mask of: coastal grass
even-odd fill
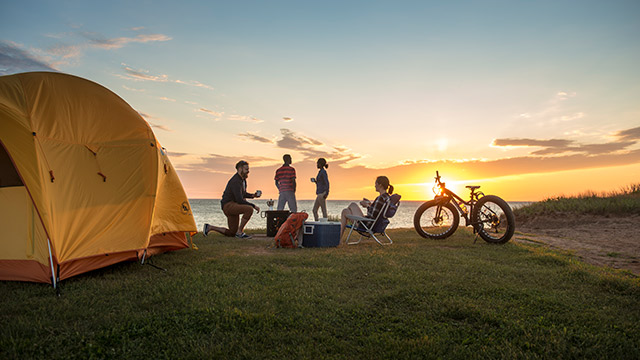
[[[0,359],[44,358],[48,359],[135,358],[316,359],[431,358],[640,358],[640,280],[628,273],[586,265],[567,253],[553,252],[542,246],[513,243],[497,246],[478,240],[466,229],[460,229],[448,240],[423,240],[411,229],[390,230],[394,245],[383,247],[371,242],[334,248],[275,249],[269,241],[258,238],[243,240],[197,234],[194,240],[200,250],[184,250],[153,256],[153,264],[167,271],[136,263],[123,263],[63,281],[60,296],[49,285],[0,281]]]
[[[581,214],[611,216],[611,215],[620,216],[640,215],[640,183],[626,186],[617,191],[606,192],[604,193],[588,192],[575,196],[561,196],[549,198],[514,210],[517,219],[525,219],[533,216],[542,215],[553,215],[561,213]]]

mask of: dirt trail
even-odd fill
[[[640,276],[640,216],[618,217],[612,217],[589,215],[580,216],[564,217],[539,216],[517,224],[517,230],[514,240],[520,242],[541,242],[551,247],[570,251],[588,263],[600,266],[607,266],[617,269],[627,270]]]

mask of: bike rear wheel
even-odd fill
[[[513,235],[515,230],[515,217],[512,210],[505,200],[493,195],[488,195],[479,199],[472,211],[472,222],[476,225],[476,230],[482,239],[490,243],[499,244],[503,244],[509,241]]]
[[[452,204],[448,202],[443,205],[439,201],[431,200],[421,205],[417,210],[414,216],[414,227],[418,234],[424,238],[437,239],[444,239],[452,235],[456,230],[459,224],[459,214],[457,210]]]

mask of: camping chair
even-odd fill
[[[379,213],[376,218],[370,218],[353,215],[346,215],[347,219],[352,221],[352,223],[345,226],[351,229],[345,241],[348,245],[359,244],[363,237],[372,238],[380,245],[389,245],[393,243],[392,239],[386,234],[386,228],[390,222],[389,219],[394,216],[397,210],[401,196],[397,194],[393,194],[386,203],[383,208]],[[357,241],[350,241],[350,237],[354,230],[361,235]],[[386,236],[387,241],[380,241],[376,235],[377,234]]]

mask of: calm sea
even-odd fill
[[[194,217],[199,231],[205,223],[226,227],[227,221],[221,209],[219,199],[189,199],[192,208]],[[424,201],[401,201],[398,211],[391,221],[389,228],[413,228],[413,217],[416,210]],[[339,217],[343,209],[347,207],[353,200],[327,200],[327,210],[330,217]],[[253,229],[266,228],[266,219],[262,218],[263,213],[257,215],[255,212],[248,224],[246,229]],[[308,213],[311,221],[313,217],[312,211],[314,200],[297,200],[298,211],[304,211]],[[260,207],[262,211],[268,210],[265,199],[251,201]],[[530,203],[531,202],[509,202],[509,205],[514,209]],[[320,209],[318,214],[322,216]]]

